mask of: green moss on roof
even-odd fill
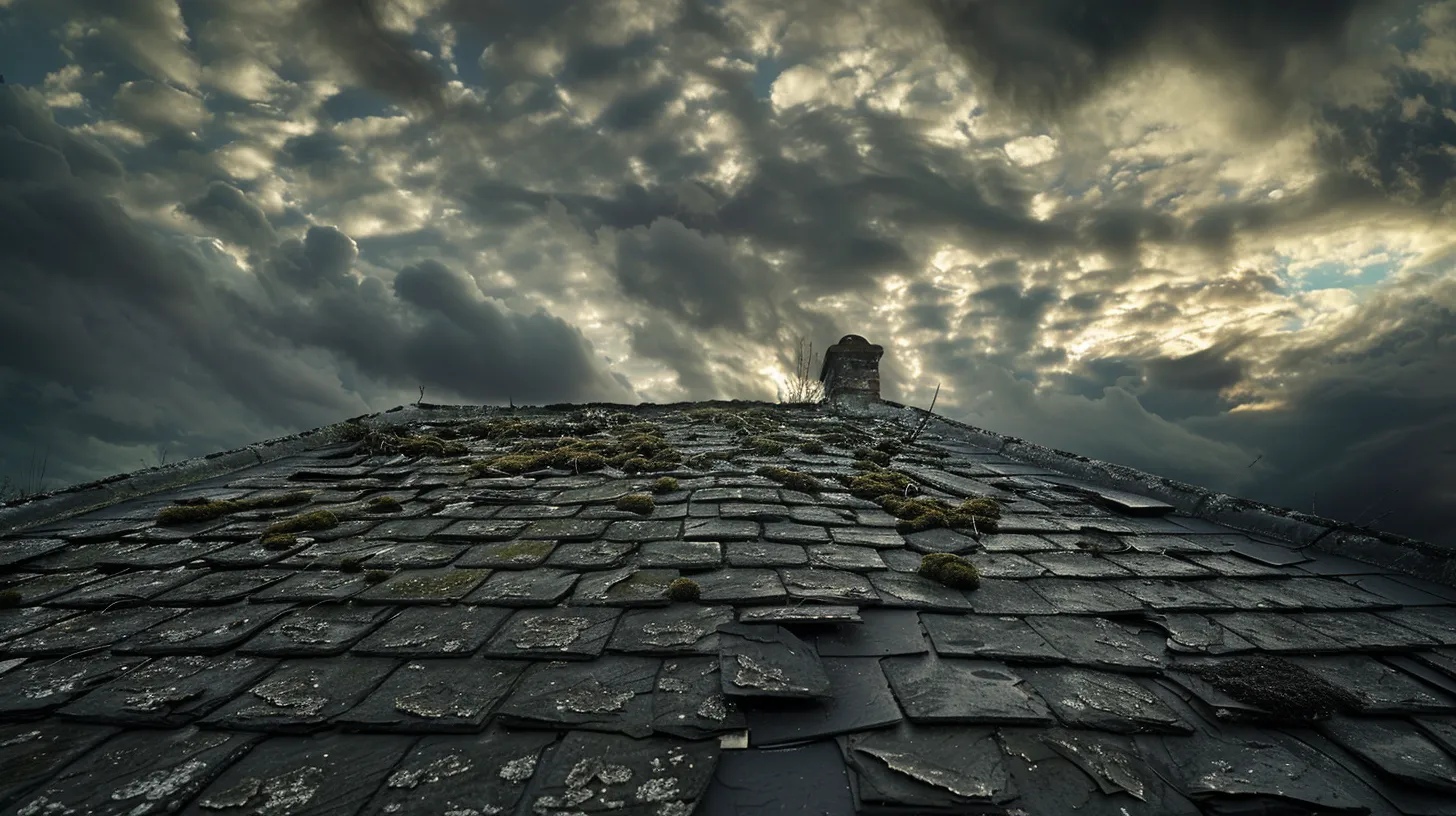
[[[699,600],[701,593],[699,585],[690,578],[679,578],[672,581],[667,587],[666,594],[671,601],[678,602],[690,602]]]
[[[679,490],[679,483],[677,479],[669,476],[664,476],[656,480],[652,486],[652,492],[660,494],[669,493]]]
[[[395,498],[391,496],[378,496],[368,500],[367,507],[370,512],[379,513],[397,513],[403,510],[402,504]]]
[[[886,494],[876,500],[887,512],[901,520],[896,527],[903,532],[916,532],[937,528],[967,528],[979,534],[995,532],[1000,513],[998,506],[991,500],[978,498],[965,500],[958,507],[941,499],[916,497],[908,498]]]
[[[158,512],[157,523],[163,526],[189,524],[210,521],[224,516],[253,510],[278,508],[307,503],[314,494],[309,491],[297,491],[288,493],[233,500],[183,500]]]
[[[339,563],[339,571],[346,573],[359,573],[363,571],[362,560],[356,557],[349,557],[342,559]]]
[[[528,441],[518,444],[512,451],[474,464],[475,470],[480,473],[495,471],[517,474],[548,468],[561,469],[579,473],[599,470],[609,465],[630,473],[670,470],[681,465],[682,456],[664,437],[656,433],[634,430],[621,432],[615,438],[603,439],[565,438],[547,441]]]
[[[1260,655],[1254,655],[1226,660],[1193,669],[1204,679],[1238,701],[1264,709],[1275,722],[1308,722],[1326,719],[1336,713],[1357,712],[1363,708],[1363,702],[1353,694],[1332,684],[1301,666],[1279,657]]]
[[[874,500],[886,495],[905,496],[918,491],[912,480],[903,474],[892,470],[874,468],[863,474],[849,479],[848,486],[851,494],[859,498]]]
[[[860,462],[868,462],[880,466],[888,466],[892,458],[891,454],[884,451],[872,449],[867,447],[859,447],[854,450],[852,455],[856,461],[856,466],[861,467]]]
[[[292,548],[297,545],[298,536],[293,533],[271,533],[263,536],[260,541],[261,545],[265,550],[274,551],[285,551]]]
[[[790,489],[808,493],[818,493],[822,488],[820,482],[811,475],[781,467],[766,466],[760,468],[756,471],[758,475],[768,478]]]
[[[744,449],[761,456],[779,456],[785,452],[786,446],[782,443],[771,438],[759,436],[746,439],[742,444]]]
[[[12,589],[0,591],[0,608],[12,608],[20,606],[22,599],[20,591]]]
[[[379,569],[365,571],[364,575],[366,582],[370,584],[378,584],[388,580],[391,576],[390,571]]]
[[[340,520],[336,513],[326,510],[319,510],[283,519],[267,527],[264,532],[264,536],[282,533],[297,533],[327,529],[337,526]]]
[[[653,511],[655,504],[651,495],[643,493],[625,495],[618,498],[614,505],[616,509],[635,513],[641,515],[650,515]]]
[[[961,556],[947,553],[933,553],[923,556],[918,569],[919,574],[951,588],[966,589],[974,589],[980,585],[980,574],[976,567]]]
[[[816,440],[810,440],[799,444],[798,449],[802,452],[808,454],[823,454],[825,449],[823,444]]]

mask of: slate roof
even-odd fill
[[[923,413],[880,402],[851,417],[820,407],[725,404],[633,408],[403,409],[262,446],[92,485],[1,510],[0,514],[0,812],[21,814],[146,813],[728,814],[788,813],[1217,814],[1456,814],[1456,596],[1442,549],[1253,505],[937,419],[921,428]],[[878,502],[852,495],[843,481],[865,472],[867,457],[911,478],[918,498],[994,497],[1001,508],[996,528],[908,530]],[[513,474],[498,457],[524,446],[549,447],[567,431],[590,439],[659,438],[658,457]],[[955,590],[918,574],[923,554],[958,553],[980,569],[979,587]],[[162,510],[209,500],[242,501],[228,514],[186,525],[158,523]],[[318,510],[329,526],[262,543],[269,525]],[[817,477],[819,492],[795,490],[757,471],[775,465]],[[441,437],[407,450],[365,427]],[[697,583],[698,601],[668,600],[665,587],[682,576]],[[515,437],[479,420],[542,420]],[[647,513],[616,509],[622,495],[652,494]]]

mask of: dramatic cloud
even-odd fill
[[[1456,355],[1450,347],[1456,296],[1456,0],[1139,0],[1098,4],[1074,0],[278,0],[206,5],[165,0],[11,0],[0,33],[7,85],[0,89],[0,374],[0,473],[22,473],[32,452],[50,450],[52,485],[227,447],[412,400],[490,402],[775,398],[786,382],[799,336],[821,349],[848,332],[885,344],[884,395],[924,406],[940,383],[939,411],[989,428],[1247,496],[1367,520],[1406,534],[1447,541],[1456,506]]]

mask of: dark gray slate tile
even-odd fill
[[[188,728],[173,732],[133,731],[121,734],[70,765],[38,789],[18,801],[16,813],[125,813],[129,816],[180,811],[187,801],[260,739],[257,735],[215,733]]]
[[[336,570],[346,561],[366,562],[378,555],[386,554],[402,546],[394,542],[372,539],[350,537],[313,543],[307,548],[281,561],[276,565],[300,570]]]
[[[652,731],[653,690],[661,661],[654,658],[612,655],[589,662],[539,662],[530,666],[500,709],[498,717],[503,724],[531,727],[573,728],[618,732],[637,737],[647,737]]]
[[[1221,737],[1213,734],[1199,734],[1193,737],[1142,738],[1138,741],[1152,767],[1194,801],[1209,807],[1205,812],[1236,812],[1238,807],[1264,807],[1265,812],[1349,814],[1368,814],[1369,794],[1333,762],[1297,740],[1266,735]]]
[[[795,601],[809,601],[833,604],[875,605],[879,603],[879,597],[865,577],[854,573],[827,569],[780,569],[780,576],[791,599]]]
[[[590,541],[570,541],[559,544],[552,553],[547,562],[552,567],[575,570],[601,570],[614,569],[625,565],[629,556],[638,545],[632,542]]]
[[[408,658],[446,657],[470,655],[480,648],[510,615],[509,609],[462,605],[443,608],[418,607],[405,609],[355,645],[351,651],[356,654]]]
[[[906,540],[895,529],[854,527],[836,527],[829,530],[833,543],[840,545],[871,547],[877,549],[903,548]]]
[[[266,603],[280,602],[307,603],[347,600],[370,586],[364,574],[318,570],[298,573],[289,578],[258,591],[251,597],[254,601]]]
[[[216,569],[227,570],[236,570],[258,568],[283,562],[312,545],[312,539],[300,536],[294,545],[285,550],[271,550],[264,547],[258,538],[211,552],[201,558],[205,565]]]
[[[691,814],[713,776],[720,748],[712,741],[687,741],[658,737],[636,740],[616,735],[572,731],[546,759],[525,798],[531,812],[540,814],[569,812],[584,814],[625,813]]]
[[[340,657],[324,659],[283,660],[274,671],[233,700],[203,720],[207,726],[235,730],[283,733],[306,733],[324,728],[331,719],[347,711],[362,700],[400,665],[399,661],[372,657]]]
[[[1022,582],[1055,607],[1057,612],[1074,615],[1085,614],[1135,614],[1142,611],[1142,602],[1104,581],[1075,579],[1043,578]]]
[[[657,732],[689,739],[702,739],[726,732],[741,731],[747,728],[747,721],[737,705],[723,695],[719,661],[716,657],[703,656],[665,660],[657,677],[653,702],[653,729]]]
[[[716,518],[707,519],[689,519],[684,526],[683,539],[689,541],[745,541],[760,538],[760,523],[748,520],[727,520]]]
[[[809,565],[813,566],[857,572],[867,572],[889,569],[880,552],[872,548],[829,544],[808,546]]]
[[[590,659],[601,655],[621,615],[621,610],[608,608],[558,608],[516,611],[484,647],[482,654],[505,658]]]
[[[1255,651],[1256,647],[1249,641],[1205,616],[1191,613],[1162,614],[1151,619],[1169,634],[1165,644],[1170,651],[1177,652],[1214,655],[1232,654]]]
[[[877,660],[872,658],[830,658],[822,662],[831,690],[830,696],[808,703],[766,705],[762,703],[752,705],[745,710],[751,746],[766,747],[790,744],[892,725],[901,721],[903,717]]]
[[[26,607],[0,609],[0,644],[8,639],[28,633],[81,613],[74,610],[53,609],[39,606],[28,606]]]
[[[333,724],[347,730],[417,733],[471,733],[479,731],[496,706],[509,692],[521,674],[530,664],[525,661],[512,661],[477,658],[413,660],[402,665],[361,702],[333,719]]]
[[[725,502],[719,505],[719,511],[718,516],[723,519],[738,520],[745,519],[762,522],[781,522],[787,519],[788,507],[782,504],[770,503]]]
[[[1335,717],[1321,725],[1321,731],[1338,744],[1370,765],[1381,775],[1393,781],[1447,794],[1456,793],[1456,760],[1444,751],[1423,731],[1411,723],[1393,719]]]
[[[1176,556],[1142,552],[1126,552],[1105,554],[1105,559],[1141,577],[1148,578],[1193,578],[1209,576],[1214,574],[1206,568]]]
[[[46,720],[38,723],[0,725],[0,765],[5,771],[0,777],[0,804],[10,803],[21,794],[50,777],[116,733],[116,728]]]
[[[700,588],[701,600],[705,603],[756,604],[778,603],[786,600],[788,595],[777,573],[769,569],[730,568],[693,575]]]
[[[578,578],[577,573],[551,568],[539,568],[528,571],[496,571],[481,585],[465,598],[465,603],[507,607],[541,607],[554,606],[570,593]]]
[[[1416,630],[1446,646],[1456,646],[1456,610],[1450,607],[1414,607],[1395,610],[1381,611],[1375,613],[1382,617],[1404,627]]]
[[[784,628],[775,625],[734,623],[719,626],[723,691],[728,697],[823,698],[830,696],[831,689],[822,664],[812,647]]]
[[[920,565],[923,555],[907,550],[886,549],[877,551],[888,569],[898,572],[916,572]],[[832,545],[845,550],[866,548],[859,548],[839,547],[839,545]]]
[[[1033,590],[1029,581],[1002,579],[983,579],[977,589],[964,595],[976,613],[996,615],[1014,615],[1053,614],[1060,611],[1045,598]]]
[[[359,812],[373,816],[400,813],[451,813],[459,811],[462,803],[469,803],[468,809],[482,814],[513,812],[538,764],[542,753],[558,737],[554,732],[512,731],[493,728],[479,734],[466,735],[431,735],[420,740],[389,776],[374,798]]]
[[[496,519],[527,520],[535,520],[553,518],[571,518],[582,512],[582,507],[578,505],[516,504],[500,508],[492,517]]]
[[[1064,663],[1067,659],[1052,646],[1021,617],[978,615],[952,615],[921,613],[921,617],[937,653],[947,657],[968,657],[1022,663]]]
[[[830,540],[830,535],[824,527],[787,522],[765,524],[763,535],[766,540],[775,542],[804,545],[827,544]]]
[[[815,638],[816,652],[823,657],[872,657],[921,654],[929,651],[929,644],[921,628],[918,615],[914,610],[870,609],[860,613],[863,621],[860,625],[840,627],[831,632],[819,635]]]
[[[1275,578],[1286,577],[1285,573],[1274,567],[1268,566],[1236,554],[1215,553],[1205,554],[1194,553],[1186,556],[1188,560],[1221,575],[1237,578]]]
[[[717,567],[722,563],[722,546],[718,542],[712,541],[690,542],[686,541],[651,541],[639,546],[635,560],[640,566],[652,568],[687,569],[709,569]]]
[[[914,725],[907,723],[895,728],[844,737],[843,745],[862,812],[967,813],[988,813],[1005,811],[1000,806],[1017,800],[1018,792],[996,740],[996,730],[988,728]]]
[[[609,522],[604,520],[558,519],[542,519],[530,523],[520,535],[524,538],[541,540],[570,541],[588,541],[600,538],[605,531]]]
[[[640,542],[678,539],[682,530],[682,523],[678,521],[644,520],[620,520],[611,522],[604,535],[605,539],[613,541]]]
[[[614,571],[587,573],[580,578],[570,601],[571,606],[601,606],[648,607],[668,605],[667,589],[670,583],[679,577],[678,570],[638,569],[633,566]]]
[[[292,816],[350,816],[359,812],[385,783],[417,738],[411,736],[330,734],[311,737],[277,737],[265,740],[211,783],[195,800],[196,813],[221,814],[288,814]]]
[[[775,624],[789,626],[835,626],[843,624],[857,624],[862,622],[858,607],[813,604],[795,606],[744,608],[738,612],[738,623]]]
[[[292,608],[290,604],[253,604],[239,603],[235,605],[192,609],[126,639],[112,647],[115,653],[145,655],[216,655],[237,647]]]
[[[1101,579],[1130,577],[1132,573],[1109,560],[1089,552],[1069,552],[1065,553],[1041,552],[1028,554],[1026,558],[1047,568],[1053,576],[1067,578],[1078,578]]]
[[[1132,677],[1071,667],[1025,668],[1020,672],[1065,725],[1119,733],[1159,732],[1164,733],[1190,733],[1193,729],[1180,715],[1148,687]]]
[[[264,587],[272,585],[292,575],[291,571],[272,569],[248,569],[206,571],[201,577],[154,597],[150,602],[155,605],[173,606],[223,605],[245,600]]]
[[[319,604],[293,612],[276,621],[237,650],[241,654],[287,657],[306,657],[342,654],[389,617],[395,610],[388,608],[330,604]]]
[[[361,593],[356,600],[360,603],[373,604],[449,604],[458,601],[469,594],[491,574],[489,570],[447,567],[427,570],[407,570],[399,572],[382,583],[373,586]]]
[[[659,655],[718,654],[717,627],[734,621],[733,610],[730,606],[702,606],[695,604],[677,603],[665,608],[634,610],[625,613],[607,646],[608,651],[647,655]]]
[[[104,575],[97,571],[75,572],[70,571],[36,575],[20,575],[13,579],[7,579],[5,589],[17,591],[20,596],[20,605],[30,606],[46,602],[50,599],[72,592],[103,579]]]
[[[46,572],[57,572],[87,570],[96,567],[99,561],[106,557],[143,549],[150,546],[149,542],[141,540],[111,542],[90,544],[71,544],[65,548],[31,560],[25,566],[27,571]]]
[[[777,750],[745,750],[725,751],[720,757],[713,781],[702,798],[697,816],[777,816],[791,814],[850,814],[856,811],[840,752],[832,741],[819,741],[807,745]]]
[[[998,724],[1010,725],[1053,725],[1054,721],[1048,708],[1036,692],[1027,686],[1021,676],[1000,662],[927,656],[891,657],[880,662],[906,718],[918,723]]]
[[[454,562],[455,566],[464,568],[523,569],[530,569],[542,564],[557,546],[555,542],[524,540],[473,545],[466,552]]]
[[[969,611],[972,605],[965,593],[933,582],[917,574],[897,572],[874,572],[867,574],[884,606],[951,611]]]
[[[222,541],[202,541],[190,539],[183,539],[178,541],[153,543],[143,547],[106,552],[96,559],[96,566],[120,569],[169,569],[187,564],[212,552],[227,547],[229,543]]]
[[[87,612],[63,618],[42,628],[0,644],[0,654],[8,656],[60,656],[87,650],[106,647],[181,613],[182,609],[166,608],[134,608]]]
[[[201,577],[203,573],[197,570],[178,569],[166,571],[140,571],[113,576],[89,583],[74,591],[49,600],[45,604],[55,607],[83,609],[114,609],[145,604],[151,598]]]
[[[1309,556],[1289,546],[1275,543],[1266,543],[1245,537],[1243,540],[1234,542],[1231,547],[1232,551],[1264,564],[1272,566],[1283,566],[1303,563],[1310,560]]]
[[[981,553],[970,559],[984,578],[1035,578],[1049,573],[1048,568],[1021,555],[1013,553]]]
[[[1221,626],[1232,631],[1263,651],[1286,653],[1343,651],[1344,647],[1337,641],[1315,630],[1296,621],[1287,614],[1276,612],[1262,613],[1237,613],[1209,615],[1211,619]]]
[[[833,507],[806,505],[789,507],[789,518],[793,521],[805,524],[828,526],[850,526],[854,524],[854,512],[847,510]]]
[[[103,652],[55,660],[32,660],[0,676],[0,716],[12,721],[37,718],[67,703],[95,687],[142,664],[145,658],[116,656]]]
[[[1394,623],[1371,612],[1356,611],[1298,613],[1290,615],[1291,619],[1320,633],[1336,640],[1353,650],[1377,650],[1406,649],[1433,645],[1437,641],[1414,630]]]
[[[1049,644],[1074,664],[1092,668],[1135,673],[1159,673],[1164,666],[1162,638],[1151,632],[1143,633],[1139,629],[1097,617],[1057,616],[1030,616],[1025,619]]]
[[[439,540],[459,540],[469,543],[503,541],[515,538],[528,526],[526,521],[501,521],[485,519],[461,519],[436,532],[432,538]]]
[[[1237,608],[1233,602],[1201,590],[1201,581],[1140,578],[1112,582],[1114,587],[1148,605],[1151,609],[1159,611],[1231,611]]]
[[[858,526],[863,527],[892,528],[898,527],[900,520],[878,508],[856,509],[855,515]]]
[[[173,728],[188,724],[222,705],[274,667],[275,661],[256,658],[229,656],[208,657],[192,656],[163,656],[95,689],[61,709],[58,714],[66,718],[121,725]]]
[[[1062,547],[1045,538],[1033,534],[1000,532],[1000,533],[982,535],[979,540],[981,547],[987,552],[1024,553],[1061,550]]]
[[[411,542],[407,545],[401,546],[397,543],[371,556],[368,563],[371,568],[388,569],[424,569],[442,567],[454,561],[470,548],[464,544],[448,544],[425,542]]]
[[[1389,576],[1379,575],[1362,575],[1348,580],[1360,589],[1373,593],[1393,603],[1405,606],[1442,606],[1450,604],[1450,600],[1419,589]],[[1309,566],[1301,564],[1302,568]]]
[[[694,502],[743,502],[774,503],[779,500],[779,494],[776,489],[763,487],[710,487],[693,491],[690,499]]]
[[[1350,691],[1363,701],[1362,714],[1385,715],[1443,714],[1456,712],[1456,697],[1422,682],[1408,674],[1367,655],[1344,654],[1315,657],[1292,657],[1292,661],[1334,685]]]
[[[11,568],[24,562],[62,550],[70,545],[65,539],[57,538],[0,539],[0,568]]]
[[[729,541],[725,546],[727,563],[732,567],[761,567],[802,566],[808,563],[807,551],[803,545],[770,543],[759,541]]]
[[[944,528],[938,528],[920,532],[904,534],[903,538],[910,549],[922,553],[943,553],[966,554],[981,548],[979,542],[974,538],[956,531]]]

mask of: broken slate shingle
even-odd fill
[[[832,695],[831,687],[819,657],[808,644],[780,626],[736,623],[719,627],[723,692],[730,697],[822,698]]]
[[[747,727],[747,721],[737,705],[723,695],[718,658],[703,656],[665,660],[657,677],[653,701],[653,729],[658,732],[688,739],[705,739],[721,733],[740,731]]]
[[[611,655],[589,662],[535,662],[528,668],[500,709],[497,717],[504,724],[530,727],[573,728],[618,732],[637,737],[647,737],[652,731],[652,706],[653,690],[661,661],[645,657]]]
[[[496,706],[509,692],[529,662],[467,658],[450,659],[412,660],[400,667],[362,701],[347,712],[334,718],[334,724],[348,730],[430,733],[478,732]]]
[[[578,579],[577,573],[551,568],[539,568],[525,571],[502,570],[494,572],[489,578],[464,599],[465,604],[478,604],[505,607],[545,607],[555,605],[569,594]]]
[[[900,722],[904,717],[877,658],[827,658],[822,664],[831,688],[831,695],[819,700],[773,705],[753,705],[746,712],[750,744],[757,748],[791,744],[858,731],[880,728]]]
[[[485,655],[517,659],[540,658],[559,660],[568,659],[590,659],[601,655],[622,613],[620,609],[593,607],[557,607],[546,609],[522,609],[512,614],[481,652]]]
[[[869,609],[860,613],[862,621],[859,625],[839,627],[833,631],[818,635],[815,640],[817,654],[824,657],[877,657],[889,655],[921,654],[929,651],[929,644],[922,631],[917,613],[911,610]]]
[[[886,658],[881,665],[907,717],[918,723],[994,724],[1015,725],[1053,725],[1054,721],[1049,710],[1038,694],[1014,671],[1002,664],[989,661],[924,656]]]
[[[685,569],[711,569],[721,565],[723,557],[721,543],[714,541],[652,541],[641,544],[637,552],[636,561],[640,566],[650,568]]]
[[[669,584],[680,576],[676,570],[642,569],[627,567],[619,570],[586,573],[578,581],[570,602],[574,606],[611,606],[632,607],[665,606],[670,602],[666,594]]]
[[[190,656],[162,656],[93,690],[60,710],[60,717],[109,724],[151,727],[178,727],[192,722],[223,704],[274,667],[275,661],[265,659],[233,656],[204,657]]]
[[[1014,663],[1063,663],[1067,659],[1021,617],[982,615],[954,615],[923,613],[921,617],[937,653],[946,657],[967,657],[997,660]]]
[[[1117,733],[1162,732],[1167,733],[1187,733],[1194,730],[1183,718],[1149,688],[1131,677],[1079,668],[1065,667],[1061,668],[1023,668],[1018,671],[1050,707],[1059,720],[1067,726],[1089,728]]]
[[[890,812],[994,812],[988,807],[1013,801],[1018,793],[992,729],[956,726],[913,725],[906,723],[897,728],[852,735],[842,740],[862,812],[870,808],[883,808]]]
[[[748,568],[729,568],[691,575],[692,579],[700,586],[700,601],[707,603],[725,603],[737,605],[781,603],[786,600],[788,596],[780,578],[775,570]]]
[[[1136,628],[1099,617],[1059,616],[1028,616],[1024,620],[1055,649],[1074,664],[1100,669],[1123,672],[1155,674],[1163,668],[1162,637],[1150,632],[1145,633]]]

